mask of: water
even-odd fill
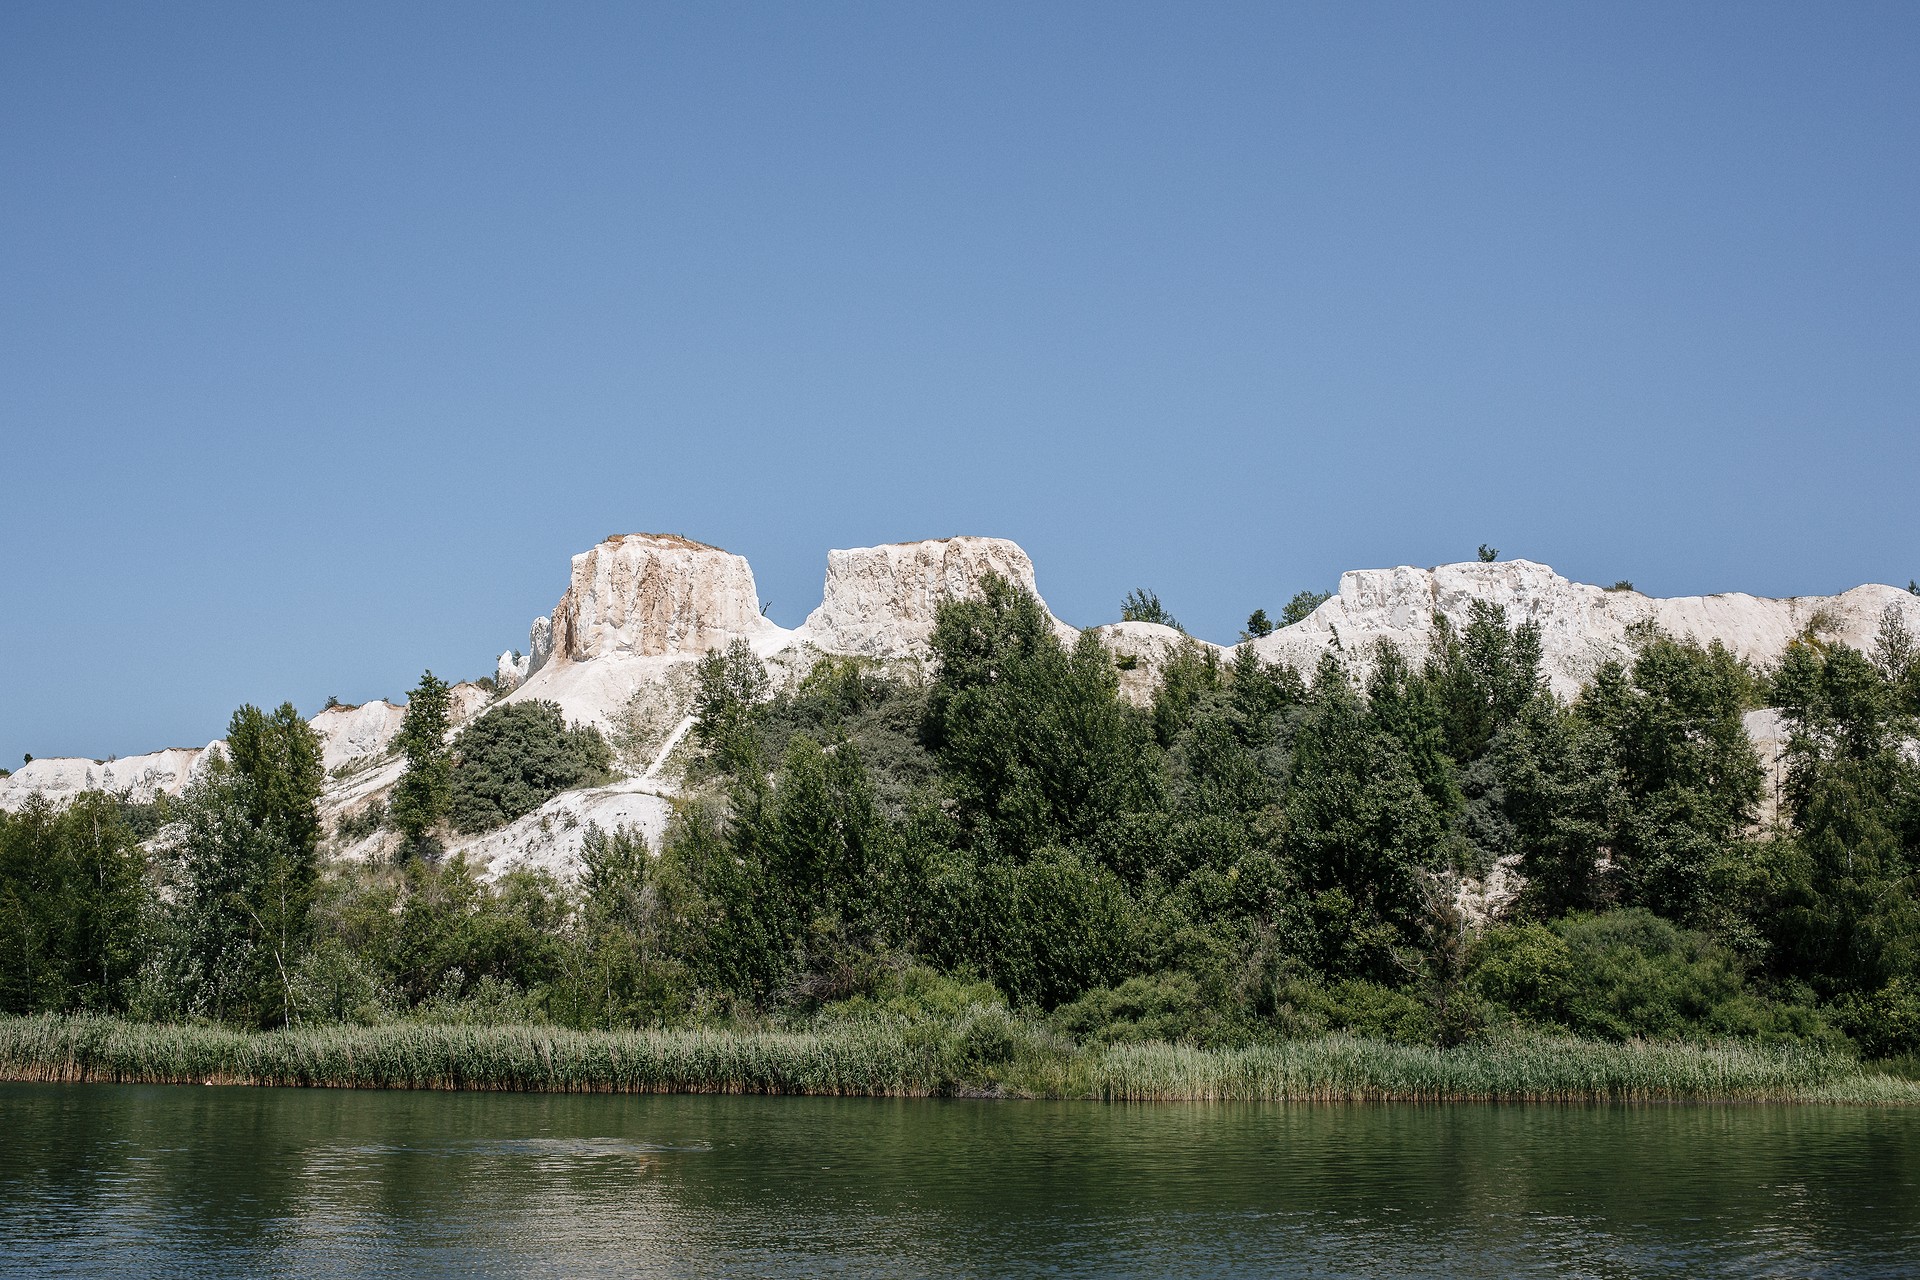
[[[1908,1276],[1920,1274],[1920,1113],[1808,1107],[1233,1106],[387,1093],[224,1088],[0,1085],[0,1275],[257,1276],[1192,1276]]]

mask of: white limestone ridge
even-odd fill
[[[674,535],[632,534],[610,538],[573,559],[569,586],[550,614],[534,620],[524,660],[502,653],[495,670],[511,701],[538,699],[556,702],[568,719],[618,731],[620,717],[636,696],[667,681],[674,670],[740,639],[762,659],[787,670],[804,670],[815,654],[831,654],[893,660],[925,659],[938,607],[944,601],[977,596],[988,575],[999,575],[1038,595],[1031,559],[1016,543],[1002,539],[966,536],[829,552],[822,602],[798,629],[783,629],[761,614],[753,574],[745,558]],[[1064,639],[1072,640],[1074,629],[1054,620]]]
[[[1771,599],[1736,593],[1664,599],[1568,581],[1543,564],[1517,560],[1355,571],[1342,575],[1338,592],[1302,621],[1254,642],[1256,650],[1265,660],[1284,662],[1309,673],[1326,651],[1337,648],[1358,673],[1369,669],[1382,642],[1391,641],[1415,664],[1429,654],[1439,633],[1434,617],[1443,615],[1456,630],[1466,627],[1475,600],[1502,606],[1510,625],[1531,621],[1541,628],[1544,673],[1555,693],[1569,697],[1609,659],[1631,660],[1631,628],[1647,622],[1674,636],[1706,644],[1718,640],[1737,655],[1761,664],[1778,659],[1793,640],[1813,628],[1825,639],[1871,652],[1882,613],[1891,606],[1910,629],[1920,633],[1920,597],[1890,585],[1864,585],[1836,596]]]
[[[58,804],[87,789],[108,791],[143,804],[163,795],[180,796],[210,765],[214,758],[225,753],[224,739],[200,747],[176,748],[102,761],[85,758],[36,758],[0,780],[0,810],[17,811],[35,794]],[[309,719],[322,747],[322,766],[331,777],[351,773],[384,759],[404,715],[404,706],[381,700],[359,705],[332,704]],[[461,683],[451,688],[453,723],[462,725],[487,704],[487,693],[475,684]]]
[[[149,802],[159,795],[179,795],[207,766],[214,755],[224,753],[224,742],[218,741],[196,748],[169,748],[133,756],[101,761],[84,758],[35,758],[0,780],[0,809],[13,811],[23,807],[36,794],[58,805],[85,791],[105,791],[124,795],[137,802]]]
[[[987,575],[998,575],[1038,594],[1033,562],[1017,544],[1000,538],[960,537],[829,551],[821,603],[798,629],[784,629],[762,615],[751,567],[743,557],[675,535],[635,534],[612,537],[572,558],[569,581],[555,608],[532,623],[525,654],[503,653],[495,666],[495,695],[470,683],[454,686],[456,726],[481,712],[491,697],[553,700],[571,722],[596,724],[612,737],[628,780],[548,807],[506,831],[465,841],[494,872],[512,864],[567,868],[589,821],[620,820],[657,834],[676,788],[670,758],[686,735],[694,661],[743,640],[780,680],[803,674],[822,653],[923,664],[940,603],[977,596]],[[1540,624],[1546,678],[1557,693],[1570,696],[1608,659],[1632,657],[1631,628],[1649,622],[1676,636],[1720,642],[1752,662],[1770,663],[1810,628],[1827,640],[1871,650],[1882,612],[1890,608],[1920,633],[1920,598],[1892,586],[1861,586],[1837,596],[1777,600],[1737,594],[1662,599],[1571,582],[1538,563],[1515,561],[1353,571],[1342,576],[1338,592],[1307,618],[1253,642],[1259,656],[1309,672],[1332,650],[1355,675],[1366,675],[1384,642],[1392,641],[1414,663],[1428,655],[1439,633],[1436,615],[1463,629],[1475,600],[1500,605],[1510,622]],[[313,718],[329,777],[321,805],[330,822],[380,800],[398,779],[403,762],[388,753],[405,707],[382,701],[324,709]],[[17,809],[36,793],[58,801],[87,789],[106,789],[142,800],[183,791],[222,746],[218,743],[115,760],[41,759],[0,780],[0,809]],[[1121,622],[1096,627],[1093,632],[1113,654],[1123,696],[1147,702],[1169,657],[1190,644],[1225,655],[1227,651],[1156,624]],[[1767,746],[1777,754],[1779,726],[1768,720]],[[1079,633],[1055,618],[1057,634],[1070,643]]]

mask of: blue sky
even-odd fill
[[[1056,613],[1082,625],[1113,619],[1128,588],[1148,585],[1199,635],[1230,641],[1248,613],[1355,567],[1468,559],[1483,540],[1593,582],[1629,578],[1649,592],[1815,593],[1920,575],[1920,75],[1920,5],[1555,5],[94,5],[18,1],[0,9],[0,764],[35,755],[125,753],[217,737],[235,704],[401,695],[422,670],[478,676],[564,589],[568,556],[613,531],[677,531],[748,555],[776,620],[794,626],[817,601],[827,548],[974,531],[1020,540]]]

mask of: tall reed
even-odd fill
[[[1446,1050],[1339,1036],[1212,1050],[1160,1043],[1059,1049],[1057,1056],[984,1069],[923,1027],[874,1020],[799,1032],[715,1029],[591,1032],[524,1026],[381,1025],[301,1027],[254,1034],[205,1025],[146,1024],[99,1016],[0,1017],[0,1079],[49,1082],[214,1083],[332,1087],[646,1093],[675,1092],[895,1096],[988,1092],[1126,1101],[1209,1100],[1817,1101],[1886,1104],[1920,1104],[1920,1083],[1867,1073],[1845,1057],[1802,1047],[1733,1042],[1713,1044],[1624,1044],[1543,1038],[1487,1043]]]
[[[1822,1050],[1747,1042],[1627,1044],[1540,1037],[1444,1049],[1330,1035],[1310,1040],[1272,1042],[1240,1049],[1206,1050],[1167,1044],[1118,1045],[1088,1056],[1077,1067],[1075,1083],[1084,1095],[1111,1100],[1436,1100],[1594,1101],[1777,1100],[1920,1103],[1920,1084],[1862,1072],[1854,1061]]]

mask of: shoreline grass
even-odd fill
[[[0,1019],[0,1081],[210,1084],[307,1087],[568,1092],[790,1094],[824,1096],[984,1096],[1074,1098],[1117,1102],[1214,1101],[1809,1102],[1872,1105],[1920,1104],[1920,1082],[1867,1072],[1849,1058],[1816,1049],[1737,1042],[1705,1044],[1623,1044],[1540,1037],[1441,1049],[1340,1036],[1211,1049],[1164,1043],[1025,1049],[1005,1062],[984,1065],[951,1055],[948,1042],[917,1025],[871,1022],[804,1031],[705,1029],[587,1032],[540,1026],[479,1026],[403,1023],[247,1032],[207,1025],[142,1023],[107,1017],[40,1015]]]

